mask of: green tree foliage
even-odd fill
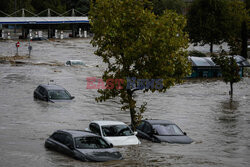
[[[31,1],[33,0],[1,0],[0,6],[0,10],[8,14],[11,14],[15,12],[16,9],[16,11],[21,9],[24,8],[32,12],[34,12],[34,9],[32,5],[31,6]],[[13,15],[11,16],[21,16],[22,14],[23,13],[19,12]],[[6,15],[0,14],[0,16],[4,16]]]
[[[62,0],[63,4],[67,4],[66,5],[67,10],[74,9],[75,9],[80,12],[84,14],[87,14],[89,11],[90,5],[90,1],[88,0],[70,0],[72,1],[66,0]]]
[[[31,4],[32,0],[16,0],[17,4],[18,4],[18,8],[16,9],[20,8],[18,9],[22,9],[23,8],[32,12],[34,12],[34,8]]]
[[[240,70],[239,67],[236,62],[233,56],[228,56],[225,51],[222,51],[219,56],[217,56],[214,54],[212,55],[212,59],[216,64],[220,66],[222,73],[223,81],[226,83],[230,83],[230,91],[229,93],[232,99],[233,96],[233,84],[240,81],[241,77],[240,79],[239,70]]]
[[[231,47],[231,52],[238,54],[240,53],[240,48],[242,40],[241,39],[242,22],[247,20],[247,13],[245,3],[239,0],[195,0],[192,4],[187,16],[188,18],[187,31],[188,29],[191,40],[195,45],[199,43],[203,45],[206,44],[210,44],[210,52],[213,52],[213,44],[220,44],[223,42],[227,42]]]
[[[196,44],[200,43],[202,45],[206,44],[210,44],[210,52],[213,52],[213,45],[216,44],[221,44],[226,35],[225,33],[226,25],[225,21],[227,20],[226,12],[226,8],[227,4],[225,0],[194,0],[189,11],[187,15],[188,20],[187,27],[190,37],[192,43]]]
[[[247,15],[246,4],[243,2],[239,0],[231,0],[227,2],[228,8],[227,16],[227,20],[226,25],[227,25],[227,29],[223,30],[228,34],[226,34],[226,38],[225,40],[229,45],[231,49],[231,54],[239,55],[241,53],[242,47],[242,43],[244,40],[246,44],[247,41],[243,38],[247,36],[246,32],[242,32],[242,31],[246,31],[246,25],[245,23],[247,19]],[[244,33],[243,35],[242,37],[242,33]]]
[[[248,0],[244,0],[246,4],[246,8],[249,9],[250,7],[250,1]]]
[[[173,10],[180,14],[184,13],[183,12],[183,10],[185,6],[185,4],[183,0],[152,0],[153,6],[153,12],[158,15],[159,15],[163,14],[164,10],[169,9],[169,10]]]
[[[134,126],[141,120],[142,116],[141,114],[145,111],[146,103],[142,104],[139,108],[136,105],[136,101],[134,98],[135,92],[139,89],[126,89],[127,77],[135,77],[139,79],[145,78],[150,79],[163,79],[163,89],[144,89],[143,92],[152,91],[164,92],[176,83],[181,83],[183,78],[191,72],[189,63],[187,57],[187,51],[185,50],[188,46],[188,35],[183,30],[186,24],[185,18],[172,11],[165,11],[160,17],[151,12],[151,7],[147,0],[97,0],[91,4],[91,9],[89,13],[92,27],[92,32],[95,34],[91,42],[94,47],[97,47],[95,54],[103,59],[103,62],[107,64],[107,68],[103,73],[102,77],[104,81],[111,79],[124,79],[124,89],[108,89],[98,90],[101,96],[95,99],[100,102],[113,98],[119,97],[122,105],[123,110],[129,109],[131,118],[131,124]]]
[[[58,13],[62,13],[66,11],[66,5],[61,2],[61,0],[32,0],[32,5],[35,9],[36,13],[42,12],[43,11],[49,8]],[[42,16],[47,16],[48,13],[45,12],[40,15]],[[54,15],[57,15],[52,12],[51,13],[52,17]]]
[[[8,9],[9,1],[10,0],[1,0],[0,11],[2,11],[6,13],[9,13]],[[0,13],[0,17],[4,16],[4,14],[2,13]]]

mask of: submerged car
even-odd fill
[[[85,66],[85,65],[82,60],[69,60],[64,64],[67,66]]]
[[[79,160],[84,161],[91,161],[98,162],[114,160],[120,160],[122,159],[122,155],[114,148],[112,148],[113,146],[109,144],[103,139],[99,136],[96,135],[92,133],[82,131],[74,130],[59,130],[55,132],[45,141],[45,147],[52,150],[65,154]]]
[[[122,122],[116,121],[93,121],[89,124],[89,128],[87,129],[85,129],[102,137],[109,143],[110,143],[115,146],[134,145],[142,144],[136,136],[136,132],[134,133],[129,126]]]
[[[141,138],[155,142],[163,142],[174,143],[185,144],[189,144],[193,142],[193,140],[187,136],[185,132],[184,132],[175,124],[169,121],[165,120],[143,120],[140,125],[136,127],[138,133],[137,134],[138,137]]]
[[[35,99],[39,99],[45,101],[53,102],[61,100],[70,100],[74,99],[74,96],[71,96],[69,92],[65,89],[62,87],[58,85],[51,85],[41,84],[35,89],[34,93],[34,97]]]

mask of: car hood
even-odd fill
[[[178,136],[164,136],[154,135],[154,137],[155,137],[161,141],[162,142],[174,143],[183,144],[189,144],[193,142],[193,140],[187,136],[186,135]]]
[[[108,142],[113,144],[115,146],[133,145],[136,145],[141,144],[141,143],[135,135],[131,135],[133,136],[122,136],[108,137],[104,137],[104,139],[108,141]]]
[[[122,159],[122,155],[115,149],[111,148],[107,149],[77,149],[77,151],[82,152],[80,153],[84,154],[85,158],[90,161],[94,161],[99,162],[115,160],[120,160]]]

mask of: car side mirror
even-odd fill
[[[71,99],[74,99],[76,97],[72,96],[71,95]]]
[[[113,144],[112,143],[109,144],[111,149],[112,147],[113,149]]]
[[[134,131],[134,135],[137,135],[139,133],[136,131]]]
[[[157,131],[154,129],[152,129],[152,135],[157,134]]]
[[[185,132],[182,133],[186,136],[188,134]]]

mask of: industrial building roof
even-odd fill
[[[189,59],[191,62],[193,67],[219,67],[212,61],[211,57],[196,57],[190,56]],[[239,66],[242,67],[250,67],[250,63],[244,58],[242,56],[236,55],[235,54],[234,58]]]
[[[89,23],[89,21],[88,17],[78,17],[74,16],[76,17],[0,17],[0,24],[58,24],[75,23]]]

